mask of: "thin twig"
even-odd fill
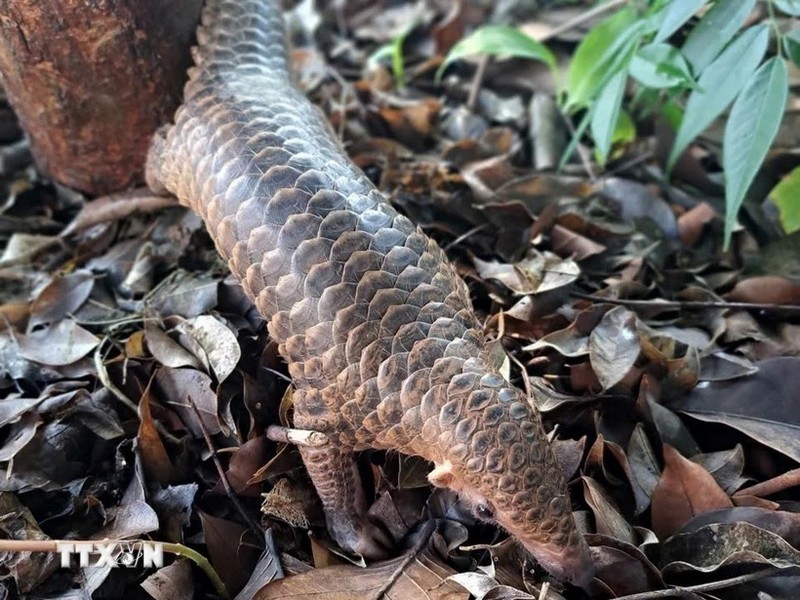
[[[387,579],[383,585],[375,591],[371,598],[377,600],[385,597],[386,592],[391,588],[405,571],[408,565],[423,549],[427,544],[430,537],[436,529],[435,521],[429,519],[423,527],[420,537],[393,572]]]
[[[639,593],[619,597],[615,600],[651,600],[670,597],[676,597],[685,595],[688,593],[699,593],[721,589],[734,586],[764,578],[776,574],[783,569],[777,567],[769,568],[732,578],[692,586],[682,587],[676,587],[664,590],[657,590]]]
[[[490,55],[485,55],[480,58],[479,63],[470,85],[470,89],[466,104],[466,108],[471,112],[475,112],[476,107],[480,90],[482,86],[483,80],[490,61]]]
[[[225,491],[240,516],[247,524],[250,529],[257,535],[259,539],[263,539],[265,531],[258,522],[249,515],[239,500],[238,496],[231,486],[220,460],[217,452],[200,412],[191,396],[187,394],[187,401],[193,410],[198,422],[199,427],[201,431]]]
[[[684,310],[693,309],[706,309],[710,308],[740,310],[752,310],[782,313],[800,313],[800,305],[787,305],[764,303],[734,302],[720,301],[683,301],[651,300],[638,300],[605,298],[577,292],[571,292],[571,296],[600,303],[606,303],[637,308],[658,308]]]
[[[537,41],[543,42],[558,36],[564,33],[598,17],[605,13],[616,9],[626,4],[630,0],[612,0],[604,4],[599,5],[565,22],[540,36],[536,36]]]
[[[627,3],[629,0],[611,0],[611,1],[598,6],[579,15],[572,19],[565,22],[546,33],[540,36],[536,36],[537,41],[543,42],[551,39],[621,6]],[[466,106],[470,112],[474,112],[477,105],[478,96],[483,83],[486,71],[491,59],[490,55],[483,55],[480,59],[475,73],[472,80]]]
[[[733,494],[734,497],[746,495],[764,497],[780,492],[793,487],[800,486],[800,469],[794,469],[773,478],[742,489]]]
[[[548,596],[550,587],[550,583],[546,580],[542,585],[541,590],[540,588],[539,600],[546,600],[547,596]]]
[[[322,447],[328,445],[330,441],[327,435],[322,432],[290,428],[277,425],[270,425],[265,432],[267,439],[275,442],[292,444],[300,446],[313,447]]]

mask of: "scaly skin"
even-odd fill
[[[437,244],[391,207],[371,182],[349,161],[317,109],[292,85],[285,53],[280,10],[272,0],[208,0],[199,31],[195,61],[175,123],[154,138],[147,166],[148,183],[157,191],[170,192],[202,216],[218,250],[266,320],[295,383],[295,426],[325,432],[333,442],[324,449],[300,449],[325,508],[330,532],[340,545],[374,559],[385,554],[388,539],[365,519],[366,504],[351,453],[368,448],[392,450],[424,457],[436,464],[431,482],[455,489],[481,518],[495,521],[514,535],[556,577],[586,583],[593,571],[587,547],[573,523],[564,477],[547,441],[538,413],[520,392],[491,367],[479,322],[472,311],[467,289]]]

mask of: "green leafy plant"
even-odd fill
[[[784,32],[777,26],[776,11],[794,17],[800,16],[800,0],[767,0],[769,15],[764,23],[747,24],[758,0],[642,0],[628,3],[596,25],[578,45],[568,67],[561,102],[562,111],[578,119],[575,137],[563,160],[568,159],[579,139],[588,132],[594,142],[597,161],[603,165],[623,135],[629,137],[634,115],[660,114],[676,129],[675,140],[666,166],[669,173],[690,144],[729,108],[723,138],[722,165],[725,175],[725,246],[729,244],[738,211],[778,132],[788,95],[787,59],[800,65],[800,29]],[[502,54],[535,58],[552,64],[545,47],[512,28],[481,28],[453,48],[442,67],[467,54]],[[769,37],[776,39],[777,56],[768,55]],[[673,41],[682,29],[684,42],[677,44]],[[783,220],[784,228],[790,229],[789,221]],[[784,205],[780,215],[789,215]]]
[[[543,61],[554,70],[556,65],[555,57],[545,45],[535,40],[513,27],[494,25],[488,25],[477,29],[471,34],[454,45],[437,71],[436,78],[440,79],[446,68],[455,61],[467,56],[479,54],[493,56],[499,56],[504,55]]]

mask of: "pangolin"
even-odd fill
[[[322,502],[332,538],[344,548],[372,559],[385,556],[388,537],[365,518],[367,506],[352,453],[369,448],[422,456],[435,465],[429,477],[432,485],[454,489],[479,519],[496,523],[513,534],[553,576],[583,585],[592,578],[593,568],[587,544],[574,525],[564,476],[549,445],[538,412],[525,395],[501,376],[492,359],[465,285],[438,245],[385,200],[373,184],[347,157],[319,110],[293,85],[285,49],[282,16],[277,0],[206,0],[183,102],[172,123],[154,136],[146,166],[148,185],[159,193],[170,193],[201,215],[218,250],[265,319],[294,382],[294,426],[326,433],[331,443],[321,448],[301,447],[300,452]]]

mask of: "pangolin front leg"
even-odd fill
[[[388,535],[379,527],[367,519],[367,504],[358,468],[352,453],[339,447],[329,445],[321,448],[300,447],[301,456],[323,505],[330,535],[343,548],[371,560],[386,558],[393,544]]]

